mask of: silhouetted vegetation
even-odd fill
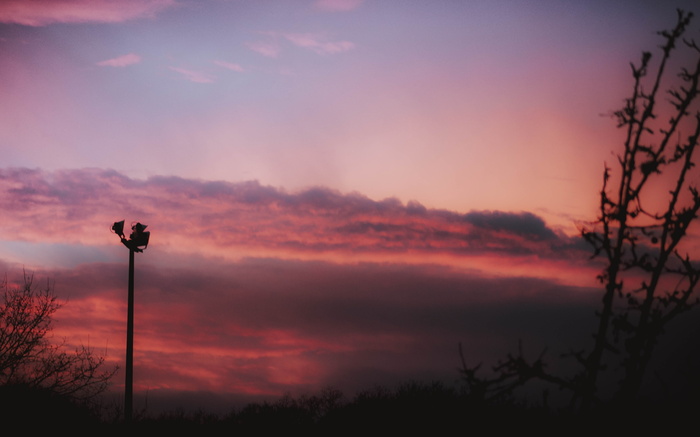
[[[668,432],[688,425],[694,416],[690,413],[697,410],[698,404],[638,407],[636,411],[623,414],[616,410],[600,409],[576,413],[551,410],[540,404],[529,404],[512,398],[489,402],[475,400],[463,386],[448,386],[442,383],[407,382],[394,388],[378,386],[359,392],[349,400],[338,390],[326,389],[317,394],[294,397],[286,395],[273,402],[252,403],[223,415],[212,414],[201,410],[187,411],[180,409],[152,415],[142,411],[127,424],[119,417],[99,420],[92,409],[47,390],[7,387],[0,390],[1,407],[6,416],[0,417],[5,424],[30,423],[26,430],[73,430],[72,435],[93,432],[103,435],[145,434],[150,433],[188,435],[269,435],[294,432],[306,435],[332,435],[423,434],[438,435],[480,433],[495,435],[529,430],[548,435],[559,435],[573,431],[581,433],[618,430],[625,431],[663,429]]]
[[[48,339],[52,329],[52,317],[61,305],[58,301],[49,282],[42,288],[36,287],[32,276],[24,274],[24,283],[20,286],[11,286],[6,279],[0,286],[2,293],[0,304],[0,386],[21,386],[38,389],[46,389],[64,397],[80,400],[87,400],[104,391],[116,369],[104,370],[104,357],[95,355],[90,348],[83,346],[77,348],[73,351],[66,351],[64,345],[51,342]]]
[[[0,421],[5,431],[15,430],[26,435],[38,435],[48,433],[55,434],[60,431],[67,431],[72,435],[83,432],[90,432],[107,427],[102,421],[94,404],[79,401],[69,396],[59,393],[53,389],[24,384],[6,384],[0,386]]]
[[[558,419],[545,409],[520,403],[510,400],[492,404],[476,404],[461,386],[447,386],[441,383],[408,382],[393,388],[378,386],[358,392],[352,399],[347,399],[339,390],[328,388],[317,394],[294,397],[286,395],[273,402],[251,403],[222,416],[218,416],[201,411],[188,412],[177,410],[151,416],[147,414],[137,414],[130,425],[119,421],[108,424],[108,430],[119,432],[128,428],[132,431],[145,432],[194,432],[213,435],[233,433],[244,435],[271,435],[275,433],[297,432],[317,435],[399,433],[432,432],[447,433],[456,430],[468,430],[510,431],[521,430],[524,425],[541,429],[550,428],[557,424]]]
[[[50,282],[43,288],[36,287],[31,276],[25,274],[23,285],[13,287],[6,279],[0,286],[2,293],[0,297],[0,421],[6,431],[13,430],[31,435],[67,431],[72,434],[92,432],[102,427],[95,397],[105,390],[114,370],[103,370],[104,358],[93,354],[92,350],[84,346],[68,352],[63,344],[49,341],[52,325],[52,316],[60,307]]]
[[[623,150],[618,156],[617,173],[605,166],[598,219],[581,230],[582,237],[592,246],[594,256],[604,259],[605,268],[598,277],[603,289],[597,325],[593,333],[593,345],[588,349],[573,349],[565,354],[577,364],[579,370],[569,375],[556,375],[548,371],[544,353],[530,362],[520,350],[493,367],[493,375],[481,377],[479,366],[463,365],[463,375],[471,394],[487,401],[512,394],[514,390],[533,380],[544,381],[571,393],[570,408],[576,411],[637,410],[643,407],[639,396],[657,345],[671,322],[698,304],[696,289],[700,276],[700,264],[690,258],[687,234],[700,208],[694,157],[700,135],[700,112],[697,108],[700,78],[700,47],[691,39],[684,39],[693,14],[678,10],[677,25],[671,30],[657,33],[663,38],[660,60],[654,65],[651,52],[643,52],[640,64],[632,64],[633,88],[623,107],[612,114],[625,133]],[[675,76],[669,73],[673,55],[680,51],[684,56]]]

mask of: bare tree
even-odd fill
[[[47,388],[57,393],[79,399],[89,399],[105,390],[110,379],[116,370],[104,370],[104,357],[95,355],[89,347],[81,346],[70,352],[65,350],[64,344],[54,344],[49,341],[52,325],[52,317],[61,306],[53,292],[52,284],[48,281],[45,287],[39,288],[34,285],[32,276],[24,274],[24,285],[17,287],[10,286],[6,278],[0,286],[3,291],[3,299],[0,303],[0,385],[22,384],[27,386]]]
[[[693,14],[679,10],[676,25],[672,30],[657,33],[663,38],[660,60],[653,65],[651,52],[644,52],[639,64],[632,64],[633,88],[622,109],[612,113],[625,133],[624,146],[618,157],[617,177],[606,165],[600,197],[599,218],[581,230],[582,237],[593,247],[594,257],[603,257],[605,268],[598,278],[604,288],[592,348],[568,353],[578,362],[580,370],[572,376],[560,377],[547,373],[543,355],[530,363],[521,352],[511,355],[494,367],[496,377],[482,378],[477,375],[478,367],[469,367],[463,362],[463,375],[471,390],[485,398],[505,395],[533,378],[544,380],[571,391],[573,404],[588,409],[601,401],[600,385],[603,372],[619,372],[619,386],[610,400],[626,405],[637,399],[656,345],[670,322],[699,303],[695,292],[700,276],[700,266],[691,259],[683,243],[687,242],[688,231],[700,208],[700,194],[693,184],[696,150],[700,136],[700,112],[697,108],[700,74],[700,48],[693,40],[683,39]],[[681,64],[692,58],[692,64],[679,66],[677,77],[669,74],[673,54],[682,53]]]

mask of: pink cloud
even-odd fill
[[[324,34],[308,33],[289,33],[267,32],[259,32],[263,35],[267,35],[267,39],[248,43],[246,45],[252,50],[264,56],[273,58],[279,55],[281,47],[277,39],[281,38],[290,42],[295,46],[311,50],[319,54],[336,54],[354,49],[355,44],[349,41],[330,41]]]
[[[244,68],[238,64],[226,62],[224,61],[216,60],[215,59],[214,64],[227,69],[238,72],[243,72]]]
[[[365,0],[317,0],[315,4],[317,8],[324,10],[331,11],[347,11],[355,9],[359,7]]]
[[[482,211],[464,213],[426,208],[415,202],[404,204],[394,199],[373,200],[359,194],[345,194],[319,187],[291,193],[254,182],[235,183],[166,177],[133,179],[111,170],[90,169],[49,172],[16,168],[0,170],[0,207],[3,223],[2,247],[7,242],[32,242],[37,245],[64,244],[97,256],[70,268],[31,268],[39,279],[52,278],[61,298],[68,302],[56,316],[56,334],[70,345],[86,341],[108,354],[108,362],[118,364],[123,359],[127,251],[108,230],[112,222],[122,219],[143,221],[152,233],[149,248],[137,257],[136,282],[137,357],[135,386],[139,397],[145,392],[203,391],[276,397],[285,392],[313,391],[330,384],[350,393],[379,382],[388,384],[419,375],[455,379],[456,345],[462,341],[469,356],[489,362],[512,348],[519,337],[528,345],[548,344],[553,350],[575,338],[587,338],[589,325],[571,324],[571,320],[594,320],[595,294],[579,276],[594,282],[598,268],[587,263],[590,252],[578,246],[577,241],[556,233],[535,214]],[[22,264],[12,265],[0,260],[0,267],[11,275],[22,270]],[[119,393],[123,378],[118,374],[114,388]],[[93,248],[119,256],[106,258]]]
[[[253,42],[246,43],[246,46],[251,50],[257,53],[266,57],[270,57],[274,58],[278,56],[280,51],[279,44],[275,41],[257,41]]]
[[[179,73],[185,77],[189,81],[197,83],[213,83],[214,79],[211,75],[203,72],[197,71],[176,67],[170,67],[170,69]]]
[[[97,63],[98,66],[123,67],[129,66],[141,62],[141,57],[136,54],[131,53],[129,54],[110,59],[102,61]]]
[[[458,266],[468,261],[472,268],[497,271],[503,269],[504,259],[508,259],[508,271],[512,274],[551,277],[554,273],[573,283],[589,275],[589,268],[576,260],[589,255],[578,240],[555,233],[538,217],[532,214],[474,212],[463,214],[450,211],[428,209],[417,203],[404,204],[394,199],[376,201],[358,194],[343,194],[323,188],[308,189],[297,193],[290,193],[253,182],[230,183],[197,181],[173,177],[154,177],[147,180],[133,180],[110,170],[76,170],[50,173],[25,169],[0,170],[0,202],[6,239],[11,235],[13,241],[64,244],[69,234],[71,243],[89,246],[111,245],[114,238],[104,228],[121,219],[142,221],[153,229],[153,242],[169,253],[238,259],[242,256],[270,256],[310,260],[317,259],[351,262],[361,260],[421,263],[428,257],[435,262]],[[197,238],[189,232],[182,232],[183,226],[191,227]]]
[[[56,230],[64,229],[86,239],[79,242],[91,244],[87,233],[80,231],[86,221],[104,220],[105,226],[115,220],[105,212],[117,210],[155,223],[175,245],[191,246],[188,236],[180,242],[178,229],[183,222],[196,224],[199,236],[195,246],[212,248],[255,247],[298,252],[350,252],[378,251],[388,254],[406,251],[460,254],[489,252],[512,253],[536,253],[540,256],[570,248],[572,243],[567,237],[557,235],[538,217],[529,213],[472,212],[464,214],[443,210],[430,210],[415,202],[405,205],[394,199],[375,201],[359,194],[344,194],[321,187],[290,193],[251,181],[238,183],[197,181],[174,177],[155,177],[145,180],[130,179],[116,172],[96,169],[49,172],[25,169],[0,169],[0,201],[8,231],[19,240],[64,242],[64,237]]]
[[[175,0],[123,0],[119,1],[101,0],[5,0],[0,3],[0,22],[20,24],[30,26],[43,26],[54,23],[107,22],[120,22],[135,19],[153,17],[159,12],[176,4]]]
[[[347,41],[327,41],[322,35],[312,34],[284,34],[285,38],[297,46],[310,49],[320,54],[334,54],[344,52],[352,49],[355,47],[354,43]]]

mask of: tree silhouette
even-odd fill
[[[89,347],[81,346],[72,352],[65,351],[63,345],[51,343],[48,338],[52,328],[52,317],[61,305],[58,301],[49,282],[44,288],[39,288],[34,285],[32,276],[24,274],[24,285],[17,287],[10,286],[6,279],[0,286],[4,294],[0,303],[0,386],[21,386],[48,389],[55,393],[75,399],[87,400],[104,391],[116,369],[104,370],[104,358],[95,355]]]
[[[478,375],[479,366],[469,368],[463,360],[462,374],[472,394],[485,399],[492,399],[511,394],[514,389],[533,379],[547,381],[572,392],[572,406],[588,409],[606,400],[618,405],[630,405],[637,399],[656,345],[670,322],[699,303],[694,290],[700,279],[700,265],[688,255],[688,231],[700,208],[700,195],[693,181],[698,175],[693,173],[695,154],[700,134],[700,112],[697,108],[698,85],[700,80],[700,48],[695,41],[683,38],[693,15],[678,9],[677,23],[672,30],[657,32],[663,38],[660,60],[653,65],[651,52],[643,52],[640,64],[632,64],[633,88],[623,107],[612,114],[625,133],[623,150],[618,156],[617,178],[612,168],[604,167],[598,219],[582,228],[581,235],[593,248],[593,257],[602,257],[606,266],[598,277],[603,289],[601,306],[597,314],[598,322],[590,349],[573,351],[567,354],[577,360],[579,370],[572,376],[563,377],[547,373],[543,354],[534,361],[527,361],[521,349],[517,354],[508,356],[494,367],[495,376],[484,378]],[[601,388],[603,373],[620,374],[619,385],[610,399],[602,399]],[[681,64],[692,58],[690,65],[679,65],[677,77],[670,74],[672,55],[682,54]]]

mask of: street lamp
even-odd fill
[[[133,322],[134,316],[134,252],[141,252],[148,247],[150,232],[144,230],[148,227],[138,222],[131,226],[132,232],[127,240],[124,234],[124,220],[113,223],[111,230],[120,237],[121,242],[129,249],[129,271],[128,294],[128,311],[127,324],[126,359],[125,400],[125,419],[128,423],[132,419],[133,405],[133,344],[134,326]]]

